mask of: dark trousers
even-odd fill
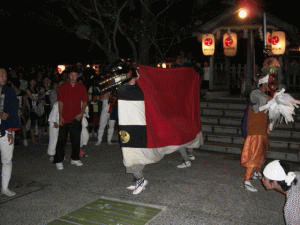
[[[79,157],[80,151],[80,141],[82,126],[81,121],[79,121],[75,119],[75,120],[70,123],[66,123],[63,125],[59,127],[59,133],[56,148],[56,154],[55,154],[53,163],[59,163],[63,161],[64,160],[66,144],[67,142],[68,134],[70,134],[71,145],[72,149],[71,158],[73,160],[78,160],[81,158]]]

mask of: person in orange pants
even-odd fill
[[[269,89],[268,82],[269,78],[269,74],[259,80],[258,85],[258,89],[253,90],[250,94],[250,103],[247,110],[247,118],[243,121],[247,123],[247,127],[246,129],[247,133],[246,137],[244,141],[243,149],[241,155],[241,166],[245,168],[244,181],[244,186],[247,191],[257,192],[257,189],[252,185],[251,180],[254,178],[261,178],[261,169],[265,161],[269,144],[269,139],[268,134],[272,131],[269,127],[269,122],[268,115],[264,112],[259,112],[259,107],[265,105],[272,98],[267,95]]]

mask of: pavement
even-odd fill
[[[94,146],[95,142],[91,140],[88,147],[88,157],[82,159],[84,164],[81,168],[69,164],[70,144],[68,144],[66,152],[65,169],[61,171],[57,171],[54,164],[50,162],[46,153],[47,147],[47,139],[41,143],[24,147],[19,143],[15,147],[11,185],[11,189],[17,193],[17,197],[11,198],[0,195],[0,225],[31,225],[46,224],[62,216],[102,197],[112,198],[146,204],[161,206],[167,208],[161,214],[148,224],[155,225],[266,225],[277,225],[284,224],[282,211],[284,204],[284,196],[274,191],[265,191],[260,182],[255,180],[254,185],[260,190],[256,193],[246,192],[241,186],[243,178],[243,170],[240,166],[238,155],[206,151],[205,146],[200,149],[195,149],[196,158],[190,168],[180,169],[175,167],[182,162],[181,155],[177,152],[165,156],[159,163],[147,165],[144,170],[144,176],[150,183],[140,195],[134,196],[125,188],[133,181],[132,176],[126,173],[122,161],[122,155],[119,144]],[[292,168],[300,171],[300,164],[291,163]]]

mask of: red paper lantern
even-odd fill
[[[223,44],[224,52],[225,56],[235,56],[237,51],[237,34],[233,32],[228,32],[223,35]]]
[[[286,37],[284,32],[280,31],[274,31],[272,34],[271,43],[272,53],[275,55],[280,55],[285,53],[286,43]]]
[[[270,46],[272,43],[272,34],[269,32],[267,32],[267,42]]]
[[[213,55],[215,50],[215,38],[213,34],[205,34],[203,35],[202,36],[202,50],[204,55],[209,56]]]

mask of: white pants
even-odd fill
[[[0,140],[1,161],[2,163],[2,189],[5,190],[9,187],[8,186],[11,176],[12,168],[12,161],[14,146],[14,144],[9,144],[7,134],[6,132],[5,136],[1,137]],[[14,137],[14,133],[13,131],[13,135]]]
[[[49,127],[49,141],[47,153],[48,155],[53,156],[56,154],[56,148],[58,137],[59,132],[59,128],[54,128],[51,124]]]
[[[108,99],[107,101],[106,99],[101,101],[103,102],[102,109],[100,117],[98,133],[98,143],[101,143],[102,141],[103,136],[105,128],[109,120],[110,114],[108,112],[109,108]]]
[[[112,141],[112,138],[114,133],[114,129],[116,121],[117,120],[109,120],[108,123],[107,138],[107,142],[109,145]]]

